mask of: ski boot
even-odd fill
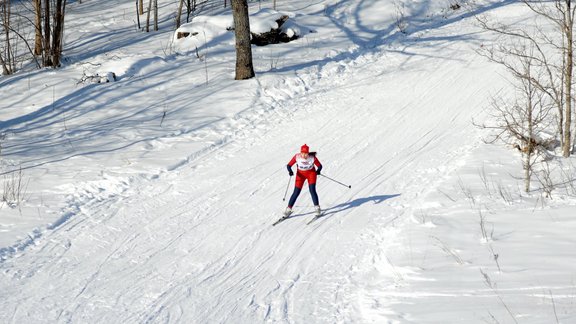
[[[315,206],[315,215],[316,217],[320,217],[322,215],[322,211],[319,205]]]

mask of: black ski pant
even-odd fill
[[[310,184],[309,186],[309,190],[311,195],[314,206],[318,206],[319,205],[319,201],[318,196],[316,190],[316,185],[314,184]],[[302,189],[302,188],[295,187],[295,188],[290,198],[289,202],[288,207],[292,208],[294,205]]]

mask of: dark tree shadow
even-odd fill
[[[274,70],[279,73],[314,66],[322,67],[330,63],[348,60],[354,60],[368,52],[377,52],[382,50],[378,46],[395,43],[413,46],[417,43],[421,43],[428,47],[440,48],[445,43],[457,41],[473,41],[478,40],[478,35],[464,33],[445,37],[421,38],[420,34],[424,31],[438,29],[445,27],[465,19],[480,15],[499,8],[515,4],[517,0],[502,0],[484,5],[480,5],[470,10],[464,10],[454,11],[453,15],[440,19],[430,19],[429,14],[430,6],[429,2],[420,2],[406,3],[406,11],[411,13],[403,18],[410,24],[408,29],[400,31],[396,22],[386,26],[375,28],[363,22],[361,13],[368,8],[370,3],[365,0],[360,1],[352,7],[351,12],[354,18],[354,29],[341,21],[336,14],[340,7],[348,4],[348,0],[339,0],[327,6],[321,10],[310,15],[324,15],[355,44],[357,48],[351,51],[344,51],[334,56],[287,66]],[[410,57],[416,54],[402,50],[398,52]],[[449,60],[458,59],[445,54],[442,58]]]
[[[190,91],[166,96],[149,96],[143,101],[143,95],[160,87],[169,87],[172,79],[181,69],[181,65],[170,62],[174,57],[164,58],[153,56],[140,59],[127,68],[127,72],[116,82],[104,85],[89,85],[80,87],[48,104],[16,117],[0,117],[0,134],[9,134],[10,140],[3,143],[2,154],[20,162],[18,168],[27,169],[65,160],[79,156],[86,156],[125,150],[125,148],[159,139],[180,136],[182,128],[177,122],[170,129],[158,122],[162,115],[162,107],[170,107],[170,113],[175,116],[182,111],[192,111],[189,105],[181,105],[182,101],[193,104],[218,92],[233,93],[229,87],[209,88],[202,84],[190,84]],[[335,56],[311,61],[303,61],[274,70],[278,72],[297,70],[317,65],[321,67],[336,61],[347,61],[373,51],[381,51],[380,45],[390,43],[411,44],[422,43],[422,46],[437,47],[446,42],[478,39],[476,35],[463,34],[447,36],[443,38],[421,38],[420,33],[431,29],[440,28],[466,18],[515,3],[515,0],[502,0],[468,11],[461,11],[446,19],[428,19],[429,4],[425,2],[415,2],[410,4],[411,15],[405,18],[411,22],[409,30],[402,32],[393,24],[376,27],[362,21],[362,12],[369,9],[370,2],[363,0],[351,7],[355,25],[354,29],[339,19],[338,12],[349,3],[344,0],[339,0],[312,15],[325,15],[358,47],[352,51],[345,51]],[[92,59],[96,56],[106,54],[131,45],[148,41],[154,34],[113,25],[105,31],[88,35],[68,42],[66,50],[70,65]],[[49,68],[37,71],[0,78],[0,89],[39,74],[52,73]],[[394,196],[376,196],[357,199],[330,209],[331,213],[355,207],[370,201],[379,202],[382,198],[388,199]],[[197,122],[198,127],[186,130],[187,134],[220,122],[220,116],[199,116],[203,122]],[[97,19],[98,11],[89,6],[99,7],[99,2],[87,2],[77,7]],[[138,138],[125,137],[124,133],[134,129],[144,130]],[[169,35],[171,21],[163,20],[161,30]],[[221,39],[214,39],[210,47],[232,36],[227,34]],[[143,102],[137,106],[123,106],[121,102]],[[449,55],[440,54],[447,59],[457,59]],[[11,108],[23,103],[9,103]],[[402,50],[404,55],[416,55]],[[143,83],[143,79],[156,81]],[[13,167],[8,173],[19,170]],[[301,49],[297,47],[293,51]]]

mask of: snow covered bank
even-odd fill
[[[512,149],[482,144],[482,133],[470,121],[485,118],[490,95],[509,86],[500,69],[477,55],[475,49],[490,38],[475,27],[471,15],[496,10],[503,17],[517,15],[510,1],[489,3],[472,11],[452,10],[445,1],[404,1],[398,7],[379,1],[293,1],[279,4],[278,11],[294,12],[304,26],[318,31],[291,43],[254,49],[257,78],[241,82],[233,82],[234,52],[229,39],[213,38],[200,55],[171,52],[168,12],[159,34],[141,34],[130,29],[132,5],[114,1],[97,13],[102,20],[84,18],[94,1],[71,5],[68,64],[60,71],[35,71],[0,80],[4,171],[22,167],[28,187],[20,209],[0,208],[0,322],[149,323],[395,323],[570,322],[576,320],[573,262],[574,198],[567,191],[545,202],[537,192],[523,194],[516,179],[520,161]],[[323,174],[353,185],[350,189],[320,178],[318,189],[326,217],[307,226],[313,208],[306,188],[295,206],[295,217],[275,227],[271,226],[285,207],[282,198],[289,180],[284,166],[303,142],[310,145],[324,165]],[[115,83],[78,85],[77,80],[86,72],[115,71],[119,78]],[[398,9],[405,24],[398,25]]]

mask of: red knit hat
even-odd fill
[[[301,153],[309,153],[309,148],[305,143],[302,147],[301,145]]]

